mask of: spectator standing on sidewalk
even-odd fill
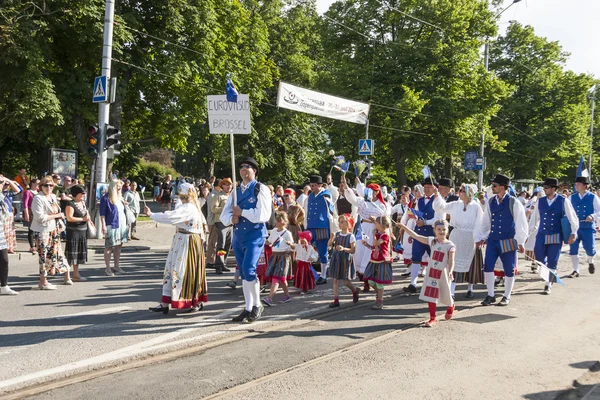
[[[206,260],[207,268],[215,268],[215,264],[217,240],[218,236],[217,229],[214,222],[216,222],[214,213],[212,211],[213,204],[216,198],[220,195],[221,189],[218,184],[214,186],[210,194],[208,195],[206,204],[207,208],[207,221],[209,232],[209,236],[207,241],[207,245]]]
[[[114,263],[113,268],[117,273],[125,273],[119,266],[122,244],[128,242],[128,227],[126,223],[125,208],[124,200],[121,191],[124,182],[115,179],[109,183],[108,192],[101,198],[100,205],[100,215],[102,232],[105,236],[105,248],[104,250],[105,272],[107,276],[114,276],[111,270],[110,263],[111,254],[113,254]]]
[[[66,243],[65,252],[68,263],[73,267],[73,275],[72,280],[76,282],[86,281],[87,279],[81,276],[79,270],[79,265],[87,263],[87,224],[90,219],[89,213],[86,207],[84,199],[85,195],[85,190],[81,185],[77,185],[70,188],[73,200],[67,203],[65,214],[67,222],[66,227]]]
[[[171,180],[172,176],[168,174],[165,180],[161,187],[161,191],[159,196],[162,207],[163,213],[167,207],[169,211],[171,210],[172,194],[173,186]]]
[[[153,195],[154,199],[157,199],[159,197],[161,190],[162,179],[160,175],[158,174],[156,174],[153,179]]]
[[[215,262],[216,272],[217,274],[221,274],[224,272],[231,272],[227,267],[227,256],[231,247],[233,227],[233,225],[225,226],[220,220],[220,216],[232,190],[232,179],[227,178],[220,180],[219,185],[221,191],[213,197],[211,210],[214,217],[214,226],[217,232],[217,237]]]
[[[8,245],[6,239],[4,227],[4,222],[7,214],[9,213],[8,208],[4,200],[4,195],[0,192],[0,295],[15,295],[19,294],[8,286],[8,271],[9,267],[8,252]],[[0,176],[0,181],[3,185],[3,177]]]
[[[13,255],[16,251],[17,242],[16,239],[16,233],[14,221],[14,215],[13,198],[20,193],[22,190],[21,186],[14,181],[12,181],[7,178],[0,175],[0,178],[3,182],[2,194],[5,196],[3,200],[7,206],[8,212],[4,218],[4,230],[8,248],[8,253]]]
[[[18,175],[15,177],[14,181],[23,189],[22,193],[18,194],[15,198],[19,203],[18,204],[16,216],[17,218],[22,216],[23,204],[23,199],[24,195],[28,190],[30,186],[30,180],[27,176],[27,171],[25,168],[21,168]]]
[[[38,194],[38,188],[40,180],[36,178],[32,178],[30,184],[30,189],[25,192],[23,196],[23,210],[24,226],[28,228],[28,240],[30,247],[29,252],[35,255],[37,246],[34,239],[34,233],[31,228],[32,214],[31,208],[34,196]]]
[[[129,225],[129,233],[132,240],[139,240],[139,238],[135,236],[136,232],[137,219],[140,212],[140,197],[137,191],[137,182],[133,181],[130,185],[130,190],[125,193],[124,196],[125,201],[128,203],[128,206],[133,213],[135,217],[135,221]]]

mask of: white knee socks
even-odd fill
[[[507,297],[505,298],[510,299],[511,293],[514,285],[515,279],[515,277],[509,277],[505,276],[505,288],[504,297]]]
[[[457,286],[456,282],[452,282],[451,285],[451,295],[454,296],[455,294],[456,284]]]
[[[321,272],[320,274],[321,278],[326,279],[327,275],[326,275],[328,267],[328,263],[321,263]]]
[[[258,278],[254,281],[249,283],[250,288],[252,292],[252,306],[255,307],[261,307],[260,293],[260,282]]]
[[[573,267],[573,271],[578,272],[579,272],[579,258],[577,254],[569,256],[571,257],[571,259]]]
[[[488,296],[494,297],[495,293],[494,292],[494,287],[495,277],[493,272],[484,272],[485,280],[488,293]]]
[[[245,303],[245,310],[250,311],[252,310],[253,301],[252,300],[253,295],[252,292],[250,285],[251,287],[251,282],[245,281],[247,280],[242,279],[242,287],[244,295]]]
[[[588,264],[593,263],[594,261],[594,256],[588,256],[587,259]]]
[[[411,265],[411,279],[410,284],[416,287],[420,268],[420,263],[414,263],[412,264]]]

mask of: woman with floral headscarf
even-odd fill
[[[451,218],[450,225],[454,228],[450,234],[449,240],[456,245],[455,265],[453,275],[453,281],[451,285],[451,293],[453,297],[457,283],[468,283],[468,289],[466,297],[470,298],[474,297],[473,290],[474,284],[479,283],[483,283],[483,274],[482,272],[483,260],[481,249],[476,249],[475,240],[473,234],[474,228],[481,223],[483,216],[483,210],[477,203],[475,196],[477,189],[476,185],[468,184],[463,184],[460,189],[459,194],[459,201],[446,203],[441,196],[436,196],[433,205],[435,211],[449,214]]]

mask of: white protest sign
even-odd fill
[[[321,116],[339,120],[361,124],[366,124],[369,112],[369,104],[361,103],[355,101],[337,97],[298,87],[284,82],[280,82],[278,91],[277,106],[297,111]]]
[[[228,133],[239,134],[251,134],[251,128],[250,105],[249,95],[245,94],[239,94],[237,98],[237,102],[228,102],[225,95],[207,95],[209,127],[210,134],[224,134]]]

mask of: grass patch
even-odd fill
[[[145,215],[138,215],[137,220],[138,221],[151,221],[151,218]]]

